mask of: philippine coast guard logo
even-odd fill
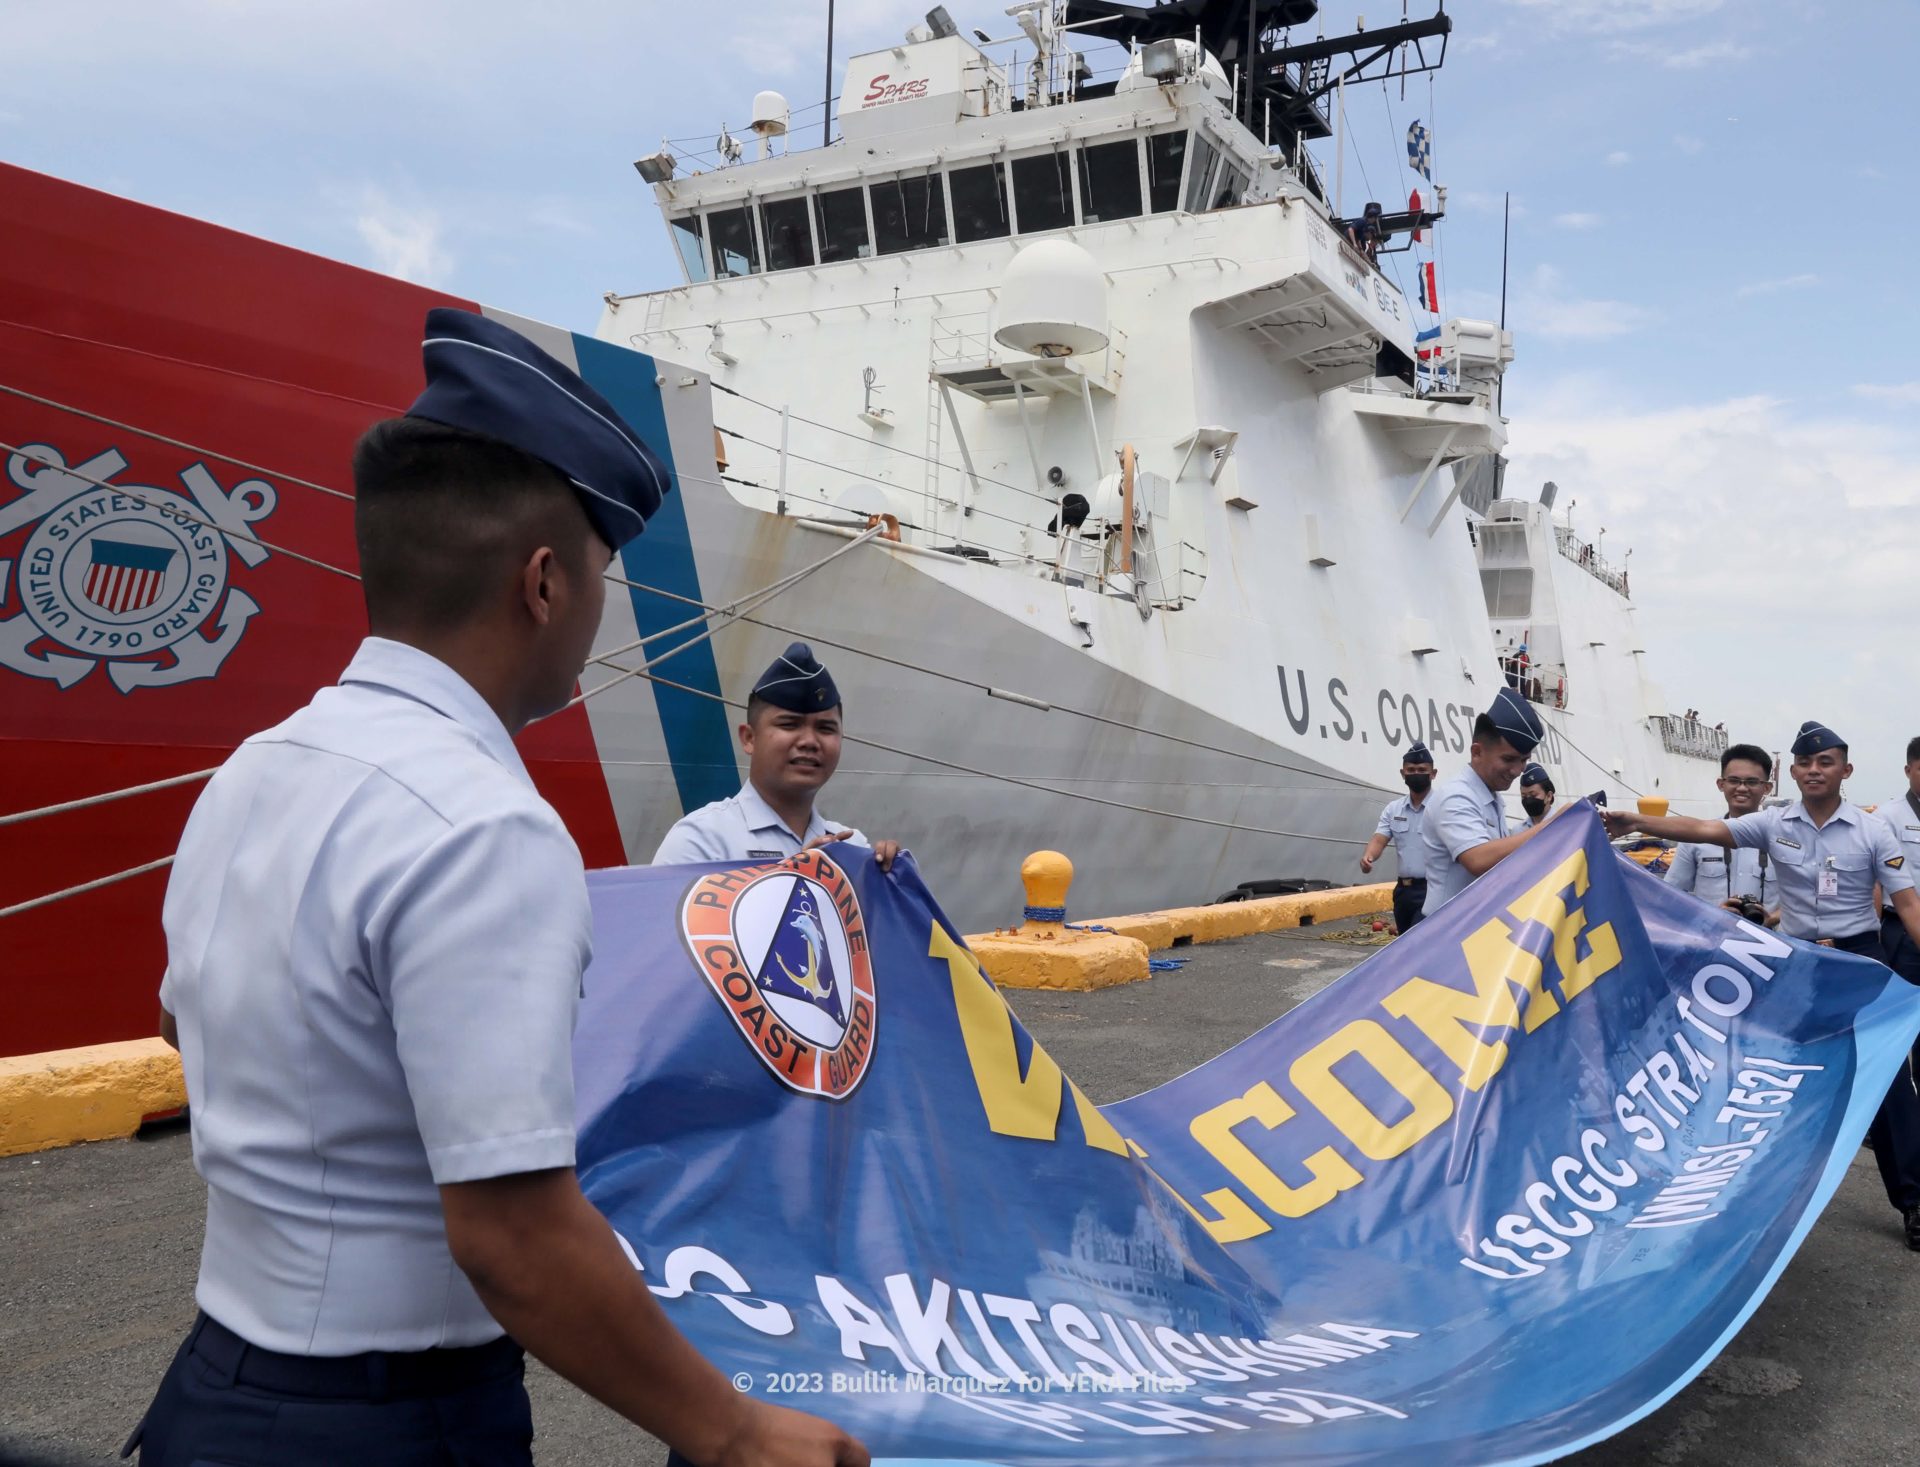
[[[697,965],[751,1047],[780,1082],[801,1093],[837,1100],[852,1094],[869,1068],[875,1035],[875,995],[863,918],[849,877],[820,852],[811,850],[772,867],[718,872],[696,881],[682,905],[682,929]]]
[[[117,487],[109,482],[128,467],[126,458],[112,447],[72,466],[57,447],[34,443],[7,457],[6,476],[17,495],[0,503],[0,610],[18,601],[19,611],[0,619],[0,666],[69,688],[106,663],[108,679],[120,693],[215,677],[260,607],[244,590],[228,587],[230,556],[257,568],[269,552],[249,537],[249,525],[270,515],[278,503],[274,486],[253,478],[226,492],[205,465],[198,462],[178,475],[187,495],[138,484]],[[29,527],[23,542],[11,545],[8,538]]]

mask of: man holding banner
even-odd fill
[[[1792,746],[1792,774],[1802,799],[1783,808],[1767,808],[1725,821],[1603,812],[1610,835],[1639,833],[1663,839],[1763,851],[1773,864],[1782,908],[1781,928],[1790,936],[1886,962],[1881,923],[1873,905],[1876,884],[1890,903],[1889,927],[1897,924],[1909,940],[1920,945],[1920,899],[1901,844],[1885,821],[1870,816],[1842,798],[1842,781],[1853,773],[1845,741],[1823,723],[1805,722]],[[1907,1246],[1920,1252],[1920,1104],[1909,1068],[1901,1068],[1868,1133],[1891,1204],[1902,1213]]]
[[[1500,796],[1521,775],[1545,731],[1539,716],[1518,690],[1502,688],[1488,711],[1476,717],[1467,768],[1437,792],[1432,812],[1423,823],[1428,887],[1422,915],[1428,916],[1532,837],[1543,825],[1529,825],[1509,835],[1505,810]]]
[[[608,561],[659,508],[672,476],[613,406],[565,364],[496,320],[438,308],[425,321],[426,388],[406,416],[372,425],[354,450],[355,530],[370,633],[339,680],[280,725],[249,738],[208,782],[183,833],[166,896],[161,1035],[180,1050],[191,1111],[193,1160],[209,1186],[196,1319],[123,1453],[150,1467],[206,1464],[530,1467],[532,1431],[523,1349],[634,1422],[705,1463],[865,1467],[866,1449],[826,1420],[748,1398],[670,1323],[627,1245],[584,1197],[576,1172],[574,1026],[593,939],[582,858],[559,816],[534,787],[511,740],[524,727],[567,706],[600,625]]]
[[[870,843],[860,831],[831,822],[817,809],[816,797],[835,772],[841,756],[843,705],[836,683],[805,642],[795,642],[766,669],[749,694],[746,717],[736,733],[749,762],[749,777],[737,794],[695,810],[673,824],[650,863],[657,866],[722,861],[781,860],[840,840],[865,847]],[[880,869],[888,871],[900,848],[897,841],[881,840],[871,846]]]

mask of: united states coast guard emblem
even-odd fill
[[[866,1075],[874,1050],[876,1006],[868,943],[857,898],[848,875],[819,851],[807,851],[778,865],[716,872],[695,882],[682,904],[681,927],[699,970],[759,1059],[782,1084],[802,1093],[839,1101],[850,1095]]]
[[[110,682],[120,692],[213,678],[261,608],[244,590],[227,588],[231,557],[256,568],[269,557],[248,527],[274,512],[278,494],[267,481],[252,478],[225,491],[205,464],[197,463],[179,474],[186,495],[134,483],[116,487],[111,481],[128,466],[126,458],[112,447],[72,466],[57,447],[34,443],[9,456],[5,473],[18,495],[0,504],[0,610],[18,601],[19,611],[0,619],[0,666],[71,688],[104,662]],[[23,543],[9,554],[9,537],[30,526]]]

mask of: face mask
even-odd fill
[[[1423,794],[1431,788],[1432,779],[1430,775],[1422,774],[1408,774],[1403,776],[1404,781],[1411,794]]]
[[[1523,797],[1521,803],[1524,811],[1531,818],[1537,818],[1545,813],[1548,807],[1548,802],[1545,798]]]

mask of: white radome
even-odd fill
[[[1110,341],[1106,278],[1096,259],[1082,247],[1062,239],[1047,239],[1026,246],[1012,259],[1001,282],[994,338],[1004,347],[1042,357],[1070,356],[1102,350]]]

